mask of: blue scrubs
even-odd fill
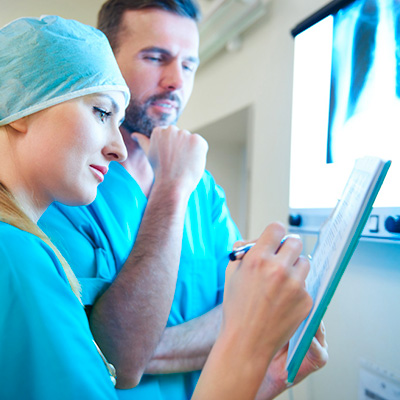
[[[0,358],[2,366],[0,393],[0,399],[68,400],[83,399],[88,400],[117,399],[116,393],[104,364],[95,347],[84,310],[71,289],[60,263],[51,248],[37,237],[0,221],[0,300],[1,304],[0,321]]]
[[[72,267],[83,287],[83,304],[92,304],[110,285],[122,267],[134,244],[143,214],[147,203],[147,199],[136,182],[119,163],[111,163],[111,167],[104,182],[99,186],[97,198],[91,205],[84,207],[70,207],[56,204],[49,208],[40,221],[40,225],[56,244]],[[175,294],[167,326],[177,325],[206,313],[222,302],[225,273],[229,254],[235,241],[240,240],[240,234],[230,215],[223,190],[217,185],[209,173],[205,172],[199,184],[190,197],[185,219],[181,258]],[[177,400],[190,398],[199,375],[198,371],[192,373],[144,376],[139,386],[135,389],[117,391],[121,399],[172,399]]]

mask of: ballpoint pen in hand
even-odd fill
[[[242,259],[242,258],[246,252],[252,248],[255,244],[256,243],[249,243],[247,244],[234,249],[229,255],[229,259],[232,261],[238,260]]]
[[[229,260],[234,261],[242,259],[243,257],[256,243],[249,243],[234,249],[229,255]],[[279,248],[278,247],[277,252],[287,238],[291,237],[300,239],[300,236],[296,234],[289,234],[284,236],[284,237],[281,241]]]

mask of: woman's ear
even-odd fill
[[[11,128],[18,132],[22,133],[26,133],[28,129],[28,126],[27,117],[22,117],[24,118],[21,118],[8,124]]]

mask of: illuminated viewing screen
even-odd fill
[[[377,156],[393,161],[381,190],[373,207],[400,207],[400,15],[400,0],[356,0],[352,1],[334,1],[296,27],[292,32],[295,43],[292,119],[291,169],[290,176],[290,209],[332,208],[341,194],[355,159],[366,155]]]

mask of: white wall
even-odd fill
[[[289,32],[292,27],[328,1],[322,0],[273,0],[269,16],[248,35],[240,52],[224,54],[200,69],[191,101],[179,124],[193,130],[203,127],[246,107],[251,107],[254,118],[250,137],[249,164],[251,172],[249,184],[249,211],[248,230],[250,238],[258,235],[266,224],[277,219],[286,222],[288,210],[289,155],[293,48],[293,42]],[[364,358],[400,375],[400,346],[398,342],[400,330],[400,248],[396,245],[373,244],[362,241],[356,251],[325,317],[331,359],[327,367],[294,389],[291,396],[296,400],[357,400],[358,368],[360,359]],[[42,14],[56,13],[68,18],[75,18],[89,24],[95,24],[97,12],[103,0],[17,0],[3,0],[0,26],[22,15],[38,16]],[[281,399],[288,399],[290,394],[284,394]]]

